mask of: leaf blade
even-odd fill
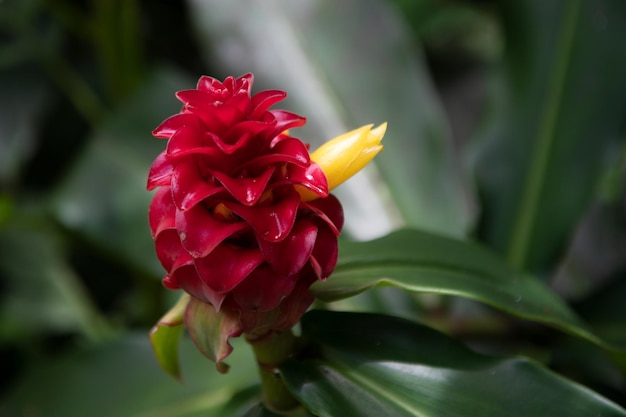
[[[470,409],[473,416],[549,416],[563,414],[574,417],[600,414],[604,416],[625,416],[626,412],[618,406],[595,393],[549,371],[538,364],[523,358],[491,358],[473,352],[432,329],[401,319],[371,314],[316,311],[307,314],[303,320],[303,334],[322,346],[321,358],[290,362],[281,367],[281,372],[292,392],[315,414],[324,417],[340,414],[344,416],[383,415],[392,417],[419,416],[466,416]]]
[[[622,75],[626,69],[626,58],[614,52],[614,40],[626,37],[625,3],[619,1],[585,2],[554,2],[549,4],[535,0],[523,2],[501,2],[507,39],[507,49],[502,63],[492,106],[495,110],[487,127],[473,144],[473,164],[484,199],[483,238],[502,253],[506,253],[513,264],[540,273],[549,271],[583,213],[594,197],[594,189],[602,172],[606,152],[618,141],[623,132],[626,83]]]
[[[606,348],[617,349],[608,345],[590,331],[586,327],[561,299],[550,291],[543,283],[510,267],[491,252],[475,244],[414,230],[401,230],[383,238],[367,242],[341,242],[339,261],[335,272],[327,281],[314,284],[311,288],[311,293],[323,301],[334,301],[354,295],[379,285],[389,285],[413,292],[425,292],[460,296],[485,303],[515,316],[549,325],[571,334],[584,338]]]
[[[153,327],[150,332],[150,341],[157,360],[165,372],[179,381],[181,377],[178,356],[178,349],[183,330],[184,312],[190,299],[188,293],[184,293],[177,302]]]

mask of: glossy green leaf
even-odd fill
[[[385,151],[377,157],[376,163],[393,197],[393,204],[380,198],[381,183],[376,171],[372,169],[348,182],[337,190],[346,207],[346,229],[354,235],[363,238],[382,234],[401,221],[414,226],[458,236],[463,235],[472,219],[472,213],[465,194],[463,181],[450,149],[449,129],[418,45],[411,41],[410,30],[395,9],[388,2],[380,0],[314,0],[283,2],[272,0],[203,1],[189,0],[200,40],[211,64],[222,62],[229,73],[255,72],[258,88],[276,88],[288,91],[288,108],[305,115],[308,121],[307,127],[293,132],[315,147],[337,135],[366,124],[388,121],[389,125],[384,141]]]
[[[161,276],[163,271],[154,254],[154,245],[149,232],[147,213],[151,195],[146,189],[148,171],[153,160],[165,147],[165,142],[152,137],[151,132],[165,118],[179,111],[180,107],[174,95],[176,91],[193,86],[195,82],[186,80],[184,76],[172,71],[162,70],[154,73],[131,99],[115,111],[96,134],[65,181],[52,197],[53,210],[62,224],[86,237],[136,268]]]
[[[591,1],[500,1],[507,49],[501,68],[501,82],[492,104],[491,124],[486,128],[475,149],[475,166],[484,201],[484,238],[508,257],[514,265],[541,272],[551,267],[592,198],[609,148],[623,137],[626,108],[626,54],[619,53],[621,41],[626,38],[626,2],[619,0]]]
[[[189,295],[184,292],[178,301],[157,323],[152,329],[150,333],[150,341],[156,356],[157,360],[163,369],[170,375],[178,379],[181,377],[178,355],[178,348],[183,329],[183,323],[185,310],[189,301]]]
[[[9,391],[5,394],[0,402],[0,416],[91,417],[226,417],[222,410],[240,390],[253,386],[258,380],[256,364],[246,343],[242,340],[234,341],[235,350],[231,356],[235,364],[227,376],[217,373],[213,364],[201,355],[187,337],[181,345],[182,370],[184,375],[183,384],[166,375],[156,362],[146,334],[142,333],[124,337],[98,346],[82,347],[60,357],[37,364]],[[261,399],[258,389],[250,388],[256,392],[251,394],[255,403]]]
[[[569,417],[601,416],[606,417],[626,416],[626,411],[610,401],[587,389],[555,374],[533,361],[523,358],[493,358],[477,354],[430,328],[401,319],[370,314],[344,313],[314,311],[305,316],[302,322],[303,335],[322,347],[320,357],[289,362],[281,367],[281,373],[289,388],[311,412],[322,417],[338,416],[350,417],[374,416],[397,417],[409,416],[490,417],[535,417],[565,415]]]
[[[424,292],[460,296],[485,303],[519,317],[549,325],[600,344],[605,344],[587,329],[565,303],[540,281],[511,268],[491,252],[475,244],[415,230],[403,230],[369,242],[342,242],[338,264],[334,273],[327,281],[314,284],[311,288],[312,295],[324,301],[332,301],[352,296],[375,286],[388,285],[414,292]]]

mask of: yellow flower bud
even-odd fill
[[[341,135],[327,142],[310,155],[311,159],[319,165],[327,178],[329,191],[335,188],[362,169],[384,148],[381,142],[388,124],[384,123],[373,129],[371,125],[367,125]],[[302,187],[297,187],[303,201],[310,201],[320,197],[314,193]]]

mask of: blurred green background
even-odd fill
[[[0,375],[0,416],[186,416],[231,415],[258,397],[255,372],[247,349],[235,349],[233,372],[224,378],[186,342],[183,348],[184,386],[159,371],[147,341],[147,331],[178,297],[161,286],[162,269],[155,258],[147,224],[147,209],[151,196],[145,189],[148,167],[166,143],[151,137],[151,131],[165,118],[181,109],[173,93],[193,87],[202,73],[221,78],[253,71],[256,91],[272,88],[287,90],[289,97],[281,106],[306,116],[309,124],[297,134],[314,148],[337,134],[370,123],[389,122],[384,151],[374,165],[337,190],[346,208],[346,235],[359,239],[373,238],[405,226],[482,242],[517,267],[530,271],[549,283],[596,331],[609,340],[626,344],[626,140],[626,2],[619,0],[560,1],[432,0],[192,0],[171,3],[130,0],[5,0],[0,3]],[[471,302],[377,290],[333,308],[375,310],[426,321],[482,350],[494,353],[524,353],[626,406],[625,359],[538,326],[516,321]]]

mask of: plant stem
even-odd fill
[[[263,399],[267,408],[276,413],[285,414],[296,409],[299,405],[298,400],[293,397],[286,387],[282,378],[277,371],[277,367],[283,362],[293,356],[295,352],[297,344],[297,339],[290,330],[281,332],[271,332],[265,335],[258,337],[251,335],[246,335],[246,339],[253,349],[259,369],[262,385]]]

